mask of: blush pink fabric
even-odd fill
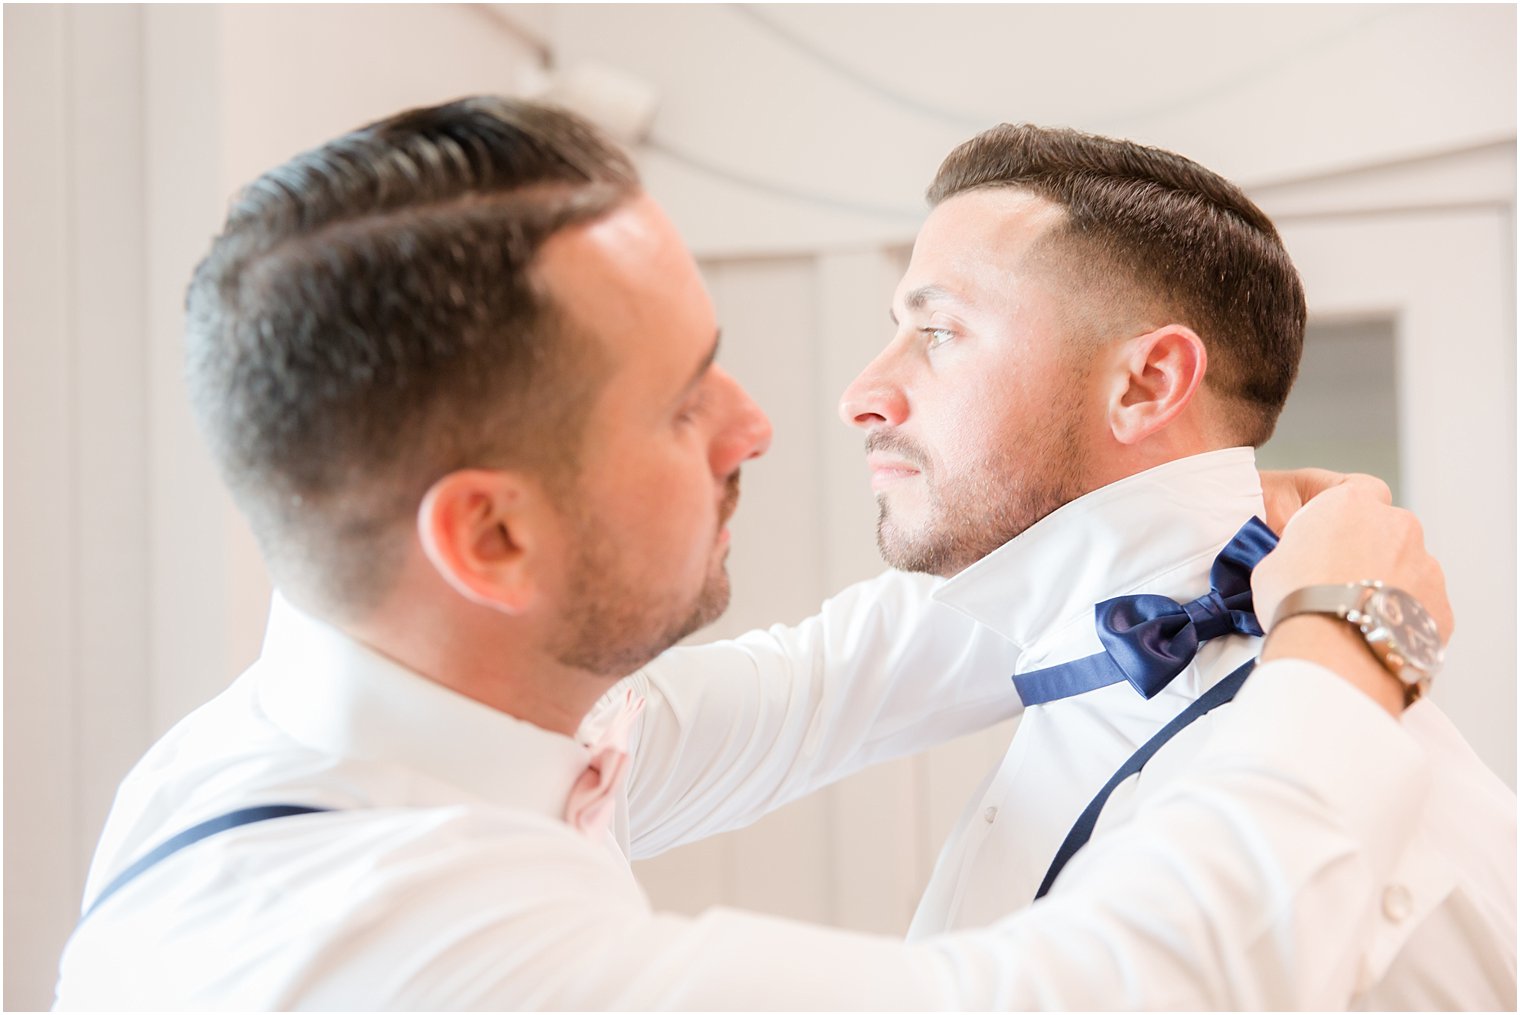
[[[592,734],[586,746],[591,753],[591,762],[572,787],[566,804],[565,821],[593,839],[602,836],[610,827],[614,813],[617,793],[626,777],[628,762],[627,745],[632,728],[644,706],[644,700],[630,689],[623,704],[603,719],[600,730]]]

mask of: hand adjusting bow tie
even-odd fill
[[[1048,702],[1126,680],[1146,699],[1153,697],[1194,660],[1201,642],[1232,633],[1259,636],[1264,633],[1252,609],[1250,579],[1253,568],[1277,544],[1277,537],[1260,519],[1252,517],[1219,553],[1211,569],[1211,590],[1203,596],[1183,604],[1164,596],[1143,594],[1117,597],[1098,604],[1095,609],[1096,630],[1105,651],[1086,658],[1012,677],[1025,706]]]

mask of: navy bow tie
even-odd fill
[[[1232,633],[1259,636],[1264,633],[1252,609],[1250,578],[1253,567],[1277,544],[1277,538],[1263,522],[1253,516],[1219,553],[1212,567],[1210,592],[1185,604],[1157,594],[1122,596],[1099,603],[1095,609],[1096,630],[1105,651],[1096,655],[1012,677],[1025,706],[1047,702],[1126,680],[1147,700],[1157,694],[1194,659],[1201,642]]]

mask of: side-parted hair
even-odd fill
[[[426,489],[447,473],[466,467],[530,469],[550,478],[574,473],[588,406],[606,378],[606,357],[592,336],[576,335],[532,273],[536,253],[555,231],[602,216],[635,194],[638,175],[625,155],[587,123],[565,112],[524,101],[477,97],[387,117],[294,158],[251,182],[234,201],[222,231],[197,269],[187,295],[187,374],[193,408],[237,505],[247,516],[277,583],[330,613],[357,616],[378,602],[391,585],[405,543],[393,536],[412,524]]]
[[[1204,342],[1211,359],[1204,383],[1229,403],[1236,437],[1243,444],[1260,445],[1269,438],[1297,373],[1306,322],[1306,305],[1301,281],[1272,222],[1237,186],[1190,160],[1168,151],[1066,129],[1002,124],[958,146],[944,161],[926,195],[933,206],[965,191],[1012,186],[1063,207],[1065,219],[1042,238],[1041,246],[1054,251],[1072,292],[1118,293],[1116,299],[1161,310],[1175,322],[1192,328]]]

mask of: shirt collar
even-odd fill
[[[1195,570],[1200,558],[1209,562],[1249,517],[1264,512],[1253,448],[1243,447],[1211,452],[1173,461],[1100,488],[1057,509],[1013,539],[944,583],[933,596],[1027,650],[1038,638],[1080,614],[1089,614],[1096,602],[1132,592],[1175,569]]]
[[[263,713],[293,738],[314,749],[338,756],[401,766],[449,784],[494,803],[562,819],[569,791],[589,763],[590,753],[576,741],[488,707],[421,676],[275,595],[258,667],[257,693]]]

